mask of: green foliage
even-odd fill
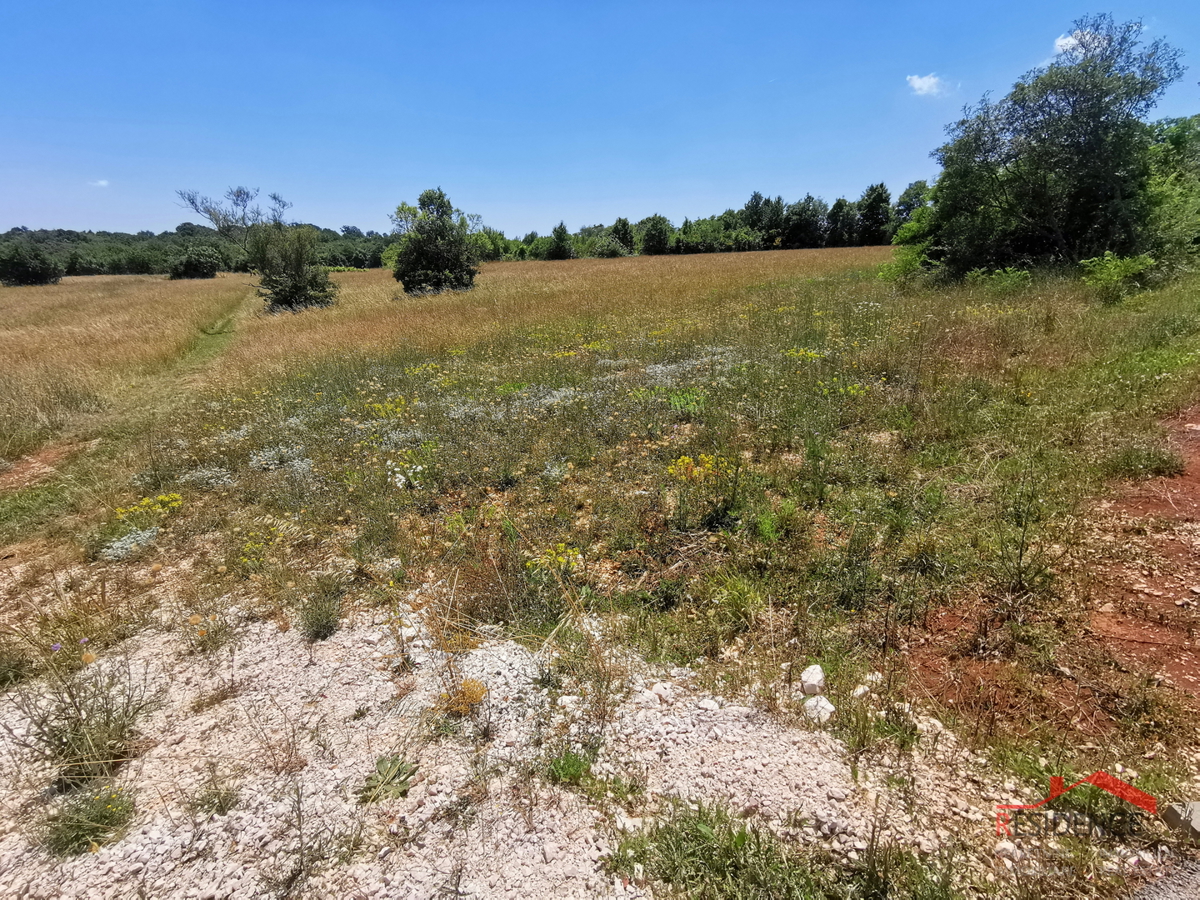
[[[37,245],[24,240],[18,240],[0,246],[0,283],[8,287],[55,284],[59,282],[63,274],[63,269],[55,262]]]
[[[557,784],[578,785],[589,775],[591,768],[591,762],[587,757],[568,749],[551,758],[547,765],[547,775],[551,782]]]
[[[222,265],[223,261],[219,253],[212,247],[198,244],[193,244],[186,247],[182,255],[172,260],[169,270],[170,279],[199,279],[214,278]]]
[[[329,278],[326,269],[317,263],[316,247],[317,241],[316,229],[310,226],[287,226],[277,223],[258,225],[251,230],[247,247],[250,261],[260,276],[258,294],[266,300],[271,311],[297,311],[305,308],[328,306],[334,302],[338,288]]]
[[[976,268],[1000,268],[1037,261],[1074,263],[1109,251],[1127,256],[1149,243],[1150,199],[1148,192],[1150,131],[1142,120],[1169,85],[1180,77],[1179,54],[1160,39],[1140,49],[1141,23],[1115,24],[1109,15],[1084,17],[1075,23],[1070,46],[1049,65],[1029,71],[1001,101],[984,100],[948,129],[951,140],[934,153],[944,169],[936,187],[930,254],[956,276]]]
[[[1028,288],[1032,283],[1032,276],[1029,271],[1013,267],[989,271],[985,269],[978,269],[968,272],[965,277],[967,284],[985,289],[990,293],[1000,296],[1018,293]]]
[[[1132,257],[1121,257],[1108,250],[1102,256],[1080,261],[1080,267],[1083,272],[1082,281],[1094,290],[1103,302],[1110,303],[1117,302],[1139,286],[1138,277],[1155,265],[1155,260],[1145,254]]]
[[[438,293],[447,290],[470,290],[477,272],[478,249],[471,237],[472,219],[453,207],[444,192],[439,188],[424,191],[419,197],[417,207],[401,203],[393,217],[397,233],[401,236],[393,270],[394,276],[408,294]]]
[[[622,246],[627,253],[624,255],[632,254],[635,249],[635,240],[632,227],[628,219],[620,216],[614,223],[611,229],[611,238]]]
[[[26,727],[18,742],[36,756],[57,766],[59,784],[78,785],[91,779],[109,776],[120,764],[133,756],[138,720],[157,705],[158,698],[132,679],[128,671],[97,667],[93,664],[78,673],[69,674],[58,668],[51,669],[45,693],[19,692],[13,695],[15,704],[26,721]]]
[[[384,755],[377,759],[375,771],[367,777],[364,784],[357,792],[360,804],[369,804],[386,799],[407,797],[411,779],[417,770],[416,766],[407,762],[401,755]]]
[[[766,829],[738,821],[718,807],[699,806],[695,809],[679,805],[670,817],[642,833],[624,840],[613,857],[613,866],[624,875],[638,874],[635,866],[654,882],[665,884],[676,895],[709,900],[763,900],[781,898],[800,900],[821,895],[819,882],[800,857],[793,853]]]
[[[562,221],[552,230],[551,243],[546,254],[546,260],[565,260],[575,258],[575,252],[570,233]]]
[[[314,582],[313,589],[301,601],[299,613],[300,629],[306,639],[311,642],[324,640],[332,636],[339,628],[345,585],[340,577],[329,575],[318,575]]]
[[[827,217],[825,246],[832,247],[844,247],[854,245],[857,237],[857,214],[856,205],[843,198],[838,198],[830,208]]]
[[[617,258],[629,256],[630,252],[626,245],[611,234],[599,237],[591,247],[591,255],[597,258]]]
[[[858,217],[856,228],[856,237],[859,244],[865,246],[872,246],[890,243],[892,235],[891,222],[891,196],[885,184],[879,183],[868,187],[856,204]]]
[[[638,223],[642,236],[642,252],[647,255],[663,255],[669,252],[671,239],[674,230],[670,222],[663,216],[656,214]]]
[[[104,785],[85,787],[67,797],[56,812],[49,817],[43,828],[43,844],[55,856],[69,856],[93,850],[115,838],[134,815],[134,802],[132,796],[122,788]]]

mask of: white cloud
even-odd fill
[[[910,75],[905,79],[915,94],[922,96],[936,96],[945,93],[946,89],[945,83],[937,76],[932,73],[925,76]]]
[[[107,179],[100,179],[100,180],[88,182],[89,186],[104,188],[108,187],[110,183]]]
[[[1078,31],[1069,35],[1062,35],[1057,38],[1054,43],[1056,54],[1062,54],[1076,49],[1079,45]]]

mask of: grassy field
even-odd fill
[[[1195,278],[1106,307],[1069,279],[901,290],[874,277],[886,248],[487,265],[472,294],[405,299],[387,273],[340,273],[341,300],[335,308],[277,317],[256,316],[250,290],[237,275],[201,284],[147,278],[66,280],[60,287],[0,291],[0,306],[13,330],[0,337],[2,453],[10,458],[72,429],[118,445],[92,462],[86,491],[70,464],[47,483],[14,491],[0,503],[0,531],[10,539],[41,533],[116,571],[142,560],[193,556],[199,540],[218,550],[195,560],[196,601],[211,604],[231,589],[246,592],[259,612],[322,634],[352,605],[382,606],[413,582],[445,579],[456,587],[439,617],[447,650],[471,646],[494,625],[527,642],[557,641],[572,675],[598,678],[581,621],[588,615],[615,641],[659,662],[700,667],[709,684],[777,710],[794,671],[819,660],[829,675],[841,734],[854,754],[906,746],[917,734],[896,710],[903,702],[930,702],[908,661],[942,611],[963,611],[953,652],[991,672],[1009,696],[998,714],[994,697],[931,710],[1018,775],[1041,780],[1051,747],[1056,763],[1088,772],[1157,744],[1180,748],[1192,740],[1191,715],[1165,693],[1146,706],[1144,675],[1074,654],[1087,612],[1081,578],[1088,505],[1121,480],[1175,472],[1181,463],[1164,442],[1159,420],[1197,400],[1200,340]],[[1086,733],[1064,724],[1056,674],[1068,658],[1094,681],[1103,724]],[[886,673],[893,708],[876,717],[848,689],[871,669]],[[9,611],[10,625],[44,643],[85,626],[48,616],[26,621]],[[1172,795],[1179,772],[1166,753],[1143,774],[1161,798]],[[353,562],[336,604],[316,572],[331,556]],[[11,642],[5,651],[12,673],[36,673],[41,662]]]

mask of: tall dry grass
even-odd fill
[[[126,389],[131,379],[151,375],[180,360],[206,340],[205,332],[242,308],[253,295],[246,275],[231,275],[208,281],[170,281],[158,276],[102,276],[65,278],[59,285],[0,289],[0,458],[10,458],[29,451],[67,425],[80,413],[98,409]]]
[[[690,306],[726,292],[808,277],[813,278],[879,265],[892,257],[888,247],[685,256],[640,257],[543,262],[489,263],[483,267],[472,292],[413,298],[405,295],[387,270],[333,275],[342,287],[337,306],[298,315],[263,316],[247,322],[220,367],[225,376],[263,375],[265,371],[289,367],[298,361],[331,354],[380,351],[405,345],[432,351],[469,345],[501,330],[576,317],[619,316],[631,323],[682,313]]]

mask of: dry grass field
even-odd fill
[[[14,716],[38,713],[38,685],[75,704],[107,661],[120,660],[127,694],[130,645],[162,665],[232,667],[244,639],[268,657],[297,651],[315,665],[332,636],[379,624],[402,636],[419,616],[427,650],[444,655],[443,693],[403,727],[421,735],[421,747],[482,753],[492,731],[479,714],[488,687],[461,674],[472,653],[502,640],[548,660],[538,688],[577,716],[577,732],[546,732],[514,777],[638,819],[664,812],[619,779],[593,773],[628,685],[616,657],[694,676],[705,689],[792,726],[804,723],[793,674],[819,661],[837,712],[829,723],[853,768],[884,766],[888,796],[913,812],[916,771],[940,745],[920,723],[934,715],[975,765],[1036,793],[1051,775],[1138,764],[1137,783],[1164,802],[1184,795],[1195,774],[1195,700],[1095,642],[1090,626],[1093,559],[1136,555],[1118,533],[1099,545],[1092,509],[1126,483],[1169,478],[1184,465],[1160,423],[1200,399],[1200,326],[1195,277],[1106,306],[1065,276],[900,287],[875,277],[888,248],[486,265],[472,293],[407,298],[387,272],[341,273],[336,307],[266,317],[244,275],[183,284],[148,278],[68,280],[56,288],[0,291],[4,456],[94,438],[97,444],[38,480],[0,491],[0,555],[7,559],[0,664]],[[862,887],[885,882],[890,897],[1113,895],[1125,881],[1112,856],[1138,838],[1106,797],[1080,792],[1071,801],[1106,829],[1103,843],[1070,845],[1070,883],[1019,885],[1015,892],[909,847],[845,858],[829,871]],[[667,844],[691,855],[698,835],[729,834],[736,855],[746,841],[723,810],[705,807],[684,831],[617,836],[627,853],[604,864],[618,877],[641,878]],[[139,704],[131,704],[118,760],[90,760],[97,774],[128,789],[122,821],[95,832],[115,846],[152,789],[169,810],[188,800],[179,786],[137,783]],[[749,818],[760,862],[780,897],[800,883],[794,852]],[[412,690],[403,653],[385,667],[377,651],[349,642],[336,652],[394,680],[397,698]],[[45,800],[31,785],[18,815],[32,834],[61,822],[71,800]],[[990,823],[972,818],[973,844],[955,832],[942,847],[976,861]],[[317,724],[303,739],[308,760],[331,752]],[[456,801],[466,817],[490,775]],[[248,689],[229,681],[215,706]],[[854,688],[875,671],[877,689]],[[330,871],[335,853],[310,864]]]

